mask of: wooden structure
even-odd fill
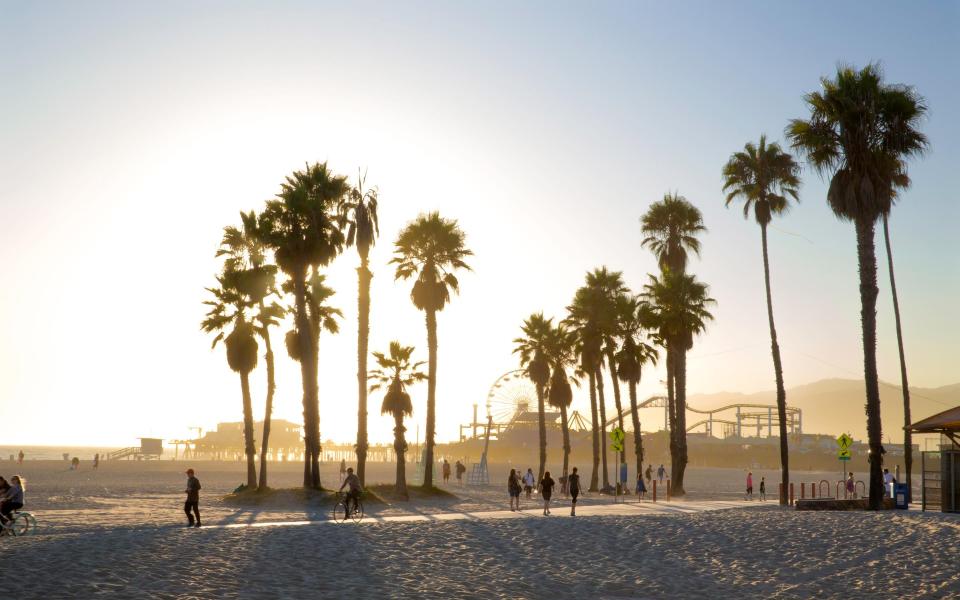
[[[939,450],[923,451],[921,455],[922,481],[921,486],[921,500],[922,510],[938,509],[942,512],[960,512],[960,405],[912,424],[909,428],[913,433],[940,434]]]
[[[118,460],[123,459],[132,460],[144,460],[159,459],[163,453],[163,440],[156,438],[139,438],[140,442],[140,446],[129,447],[114,451],[109,453],[105,456],[105,460]]]

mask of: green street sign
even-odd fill
[[[843,461],[844,460],[851,460],[851,453],[849,448],[841,448],[838,452],[838,459]]]

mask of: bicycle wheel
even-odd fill
[[[333,518],[335,522],[340,523],[344,522],[347,518],[347,511],[346,506],[343,500],[339,500],[335,505],[333,511]]]
[[[30,530],[30,520],[33,516],[26,513],[18,513],[15,517],[11,526],[11,531],[14,536],[22,536],[27,534]]]
[[[364,515],[364,511],[362,502],[358,498],[356,508],[351,515],[352,520],[356,523],[359,523],[363,519]]]

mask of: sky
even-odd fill
[[[960,4],[953,2],[606,2],[480,3],[0,2],[0,414],[4,443],[131,445],[141,436],[176,438],[242,417],[239,379],[200,328],[205,294],[220,266],[214,256],[223,228],[276,194],[285,174],[319,160],[351,178],[364,169],[380,194],[381,238],[372,252],[371,350],[400,339],[426,360],[425,320],[409,301],[409,282],[395,282],[388,262],[398,230],[421,212],[436,210],[459,222],[475,255],[461,280],[461,292],[439,316],[438,440],[455,439],[498,375],[518,367],[512,343],[524,318],[538,311],[560,318],[587,270],[606,264],[638,291],[657,264],[641,243],[639,216],[666,192],[679,192],[702,210],[708,231],[690,270],[711,287],[715,320],[689,353],[689,393],[772,389],[758,225],[724,206],[720,171],[728,156],[762,134],[781,141],[787,120],[808,115],[802,98],[840,63],[882,62],[888,82],[914,85],[930,107],[922,128],[932,142],[929,154],[909,165],[914,184],[891,214],[891,230],[911,385],[929,387],[956,383],[959,327],[955,309],[960,287],[958,175],[960,160]],[[856,246],[853,225],[838,221],[826,207],[824,180],[804,168],[800,203],[771,227],[769,240],[774,307],[788,387],[830,377],[862,378]],[[344,315],[341,333],[321,338],[320,394],[322,438],[350,442],[356,433],[356,251],[348,250],[325,271]],[[882,238],[879,234],[878,360],[881,380],[899,382],[899,367]],[[302,408],[298,365],[279,353],[275,417],[300,421]],[[391,441],[392,419],[379,415],[380,396],[373,394],[369,419],[372,441]],[[412,440],[425,419],[425,385],[411,389],[415,413],[407,427]],[[646,371],[639,395],[660,394],[663,368]],[[253,375],[255,415],[262,415],[265,385],[262,365]],[[589,413],[585,387],[575,392],[574,409]]]

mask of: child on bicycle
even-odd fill
[[[14,510],[18,510],[23,507],[24,499],[25,484],[19,475],[12,476],[10,487],[5,493],[0,501],[0,523],[6,524],[12,519],[11,514]]]

